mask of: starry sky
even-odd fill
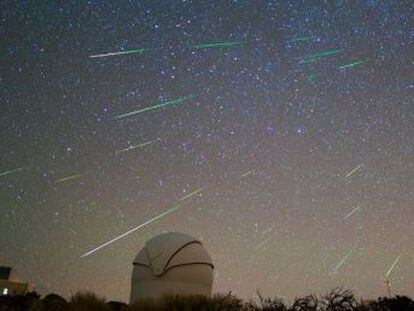
[[[146,240],[164,231],[181,231],[200,238],[216,264],[213,292],[232,292],[244,298],[253,297],[258,289],[264,296],[275,295],[287,299],[311,293],[323,293],[341,284],[368,298],[385,295],[384,279],[390,279],[392,292],[414,295],[414,151],[413,64],[414,10],[412,1],[151,1],[0,1],[0,261],[13,267],[41,293],[53,292],[64,295],[88,289],[109,299],[129,300],[132,261]],[[170,209],[182,200],[186,205],[81,259],[83,254]]]

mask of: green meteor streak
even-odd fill
[[[330,272],[331,276],[332,276],[336,274],[338,270],[346,261],[351,255],[354,249],[355,249],[356,243],[350,250],[341,260],[335,267],[331,273]]]
[[[359,171],[364,167],[364,163],[363,163],[359,165],[352,170],[347,174],[346,174],[345,178],[348,178],[354,174]]]
[[[343,218],[344,220],[348,218],[358,211],[360,210],[363,205],[364,204],[361,203],[357,204],[357,206]]]
[[[314,78],[319,77],[317,76],[321,76],[321,74],[317,73],[314,73],[310,74],[306,76],[308,80],[308,81],[312,82]]]
[[[183,201],[194,196],[195,195],[199,193],[204,189],[202,188],[200,188],[183,197],[178,201]]]
[[[194,45],[190,45],[191,48],[199,49],[208,48],[221,48],[230,47],[242,44],[242,42],[232,41],[234,42],[229,41],[231,42],[215,43],[202,44]]]
[[[89,251],[79,257],[79,259],[86,257],[105,247],[122,238],[130,234],[135,231],[140,229],[146,226],[159,219],[164,217],[169,214],[181,208],[187,203],[191,201],[192,200],[188,200],[188,201],[183,202],[176,205],[172,207],[152,218],[142,224],[120,235]]]
[[[362,65],[364,63],[368,61],[366,60],[361,60],[363,61],[358,61],[346,64],[339,66],[339,68],[340,70],[344,69],[351,68]]]
[[[196,95],[192,95],[185,97],[176,99],[171,101],[163,102],[159,104],[155,105],[145,108],[131,112],[114,117],[114,120],[122,119],[122,118],[133,115],[142,113],[148,111],[172,105],[183,103],[188,101],[198,96]]]
[[[398,262],[401,256],[401,254],[397,256],[397,257],[390,268],[386,274],[386,277],[388,277],[393,270],[396,265]]]
[[[331,50],[315,54],[309,56],[304,59],[303,62],[313,62],[317,61],[326,56],[328,56],[336,54],[343,52],[343,49],[339,49],[337,50]]]
[[[23,170],[23,168],[18,168],[16,169],[15,169],[7,171],[0,173],[0,176],[4,176],[12,174]]]
[[[134,149],[141,148],[148,145],[156,142],[160,140],[157,137],[157,139],[143,143],[136,145],[130,146],[124,149],[118,151],[116,152],[121,153],[129,151]]]
[[[246,177],[253,173],[253,170],[249,170],[251,171],[248,171],[242,174],[241,177],[241,178]]]
[[[100,58],[105,57],[122,55],[137,54],[142,54],[150,50],[148,49],[134,49],[136,50],[132,50],[124,51],[114,52],[102,54],[90,55],[89,58]]]
[[[344,50],[342,49],[338,49],[340,50],[331,50],[315,54],[310,56],[309,58],[320,58],[322,57],[331,55],[340,53]]]
[[[76,174],[63,178],[56,180],[55,183],[59,183],[71,180],[78,178],[82,176],[82,174]]]
[[[314,38],[312,37],[308,36],[310,37],[300,37],[290,40],[292,42],[305,42],[310,40]]]

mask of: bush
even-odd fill
[[[350,311],[357,310],[358,303],[355,298],[353,293],[351,291],[340,288],[336,288],[329,293],[323,297],[321,303],[323,307],[323,310],[330,311]]]
[[[159,300],[145,299],[133,304],[129,309],[131,311],[161,311],[165,310],[180,311],[217,311],[215,310],[232,311],[243,310],[243,304],[242,300],[230,294],[226,295],[214,295],[212,298],[208,297],[195,295],[191,296],[166,296]]]
[[[111,311],[110,307],[106,304],[104,299],[103,298],[99,298],[95,295],[92,293],[86,292],[88,293],[78,293],[71,297],[68,310],[73,311],[86,311],[90,310],[103,311]]]
[[[50,294],[41,299],[38,294],[32,293],[20,296],[0,296],[0,311],[87,311],[91,310],[104,311],[355,311],[414,311],[414,301],[405,296],[398,296],[391,298],[380,298],[367,304],[358,304],[352,292],[338,287],[319,299],[313,295],[295,299],[291,306],[287,306],[278,298],[264,298],[258,293],[259,300],[257,302],[250,300],[246,302],[230,293],[226,295],[217,294],[212,297],[198,296],[166,296],[160,299],[146,299],[129,306],[124,303],[112,301],[108,302],[92,293],[76,293],[68,302],[63,298],[54,294]]]
[[[68,303],[65,299],[58,295],[54,294],[47,294],[42,300],[45,310],[52,311],[63,311],[68,310]]]
[[[296,298],[293,304],[289,309],[291,311],[318,311],[319,301],[317,297],[313,295],[310,295],[303,298]]]

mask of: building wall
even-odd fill
[[[23,283],[13,282],[5,280],[0,280],[0,295],[8,295],[12,296],[16,295],[25,294],[28,290],[28,285],[27,283]]]

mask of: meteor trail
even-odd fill
[[[192,200],[189,200],[184,202],[177,204],[163,212],[134,228],[114,238],[95,248],[87,252],[79,257],[79,259],[86,257],[105,247],[126,236],[130,234],[135,231],[140,229],[165,216],[179,209],[185,205],[187,203],[191,201]]]
[[[216,43],[201,44],[195,45],[190,45],[191,48],[199,49],[206,48],[220,48],[236,46],[241,44],[241,42],[233,41],[228,41],[230,42]]]
[[[341,49],[337,49],[339,50],[331,50],[315,54],[312,55],[308,58],[320,58],[322,57],[331,55],[340,53],[344,50]]]
[[[269,242],[270,238],[268,238],[264,240],[255,247],[256,250],[260,249],[262,247]]]
[[[344,220],[348,218],[355,213],[360,210],[363,205],[362,203],[358,203],[356,207],[343,218]]]
[[[352,253],[356,245],[356,243],[349,251],[341,260],[335,267],[333,270],[334,271],[331,271],[330,275],[332,276],[336,274],[339,269],[346,261],[350,256]]]
[[[292,42],[305,42],[310,40],[314,38],[309,36],[307,37],[300,37],[290,40]]]
[[[401,256],[401,254],[397,256],[397,257],[390,268],[386,274],[386,277],[388,277],[391,273],[398,262]]]
[[[186,195],[179,200],[179,201],[183,201],[188,198],[190,198],[197,194],[201,192],[204,188],[200,188],[192,192],[187,195]]]
[[[364,61],[358,61],[346,64],[339,66],[340,71],[341,70],[344,69],[351,68],[362,65],[364,63],[368,61],[366,60],[362,60]]]
[[[126,152],[134,149],[141,148],[148,145],[153,143],[159,141],[159,138],[156,139],[151,141],[146,142],[136,145],[130,146],[124,149],[122,149],[116,152],[121,153]]]
[[[343,52],[343,49],[339,49],[337,50],[331,50],[311,55],[305,58],[302,62],[314,62],[322,58],[323,57],[336,54]]]
[[[78,178],[82,176],[82,174],[75,174],[73,175],[59,179],[54,182],[57,183],[58,183],[66,181],[71,180]]]
[[[136,50],[121,51],[108,53],[102,54],[90,55],[89,58],[100,58],[105,57],[122,55],[135,54],[142,54],[150,50],[148,49],[134,49]]]
[[[316,73],[312,73],[306,76],[308,80],[308,81],[312,82],[313,79],[321,75],[322,74]]]
[[[0,173],[0,176],[4,176],[18,172],[22,170],[23,170],[22,166],[21,168],[17,168],[17,169],[10,170]]]
[[[270,227],[262,232],[262,234],[266,234],[266,233],[270,232],[275,229],[276,225],[274,225]]]
[[[360,171],[361,168],[364,167],[364,163],[362,163],[356,167],[348,173],[346,174],[345,178],[348,178],[354,174],[358,171]]]
[[[186,102],[198,96],[196,95],[191,95],[189,96],[180,98],[172,100],[172,101],[163,102],[158,104],[138,110],[124,114],[114,117],[114,120],[122,119],[122,118],[133,115],[142,113],[148,111],[157,109],[163,107],[182,103]]]
[[[241,177],[241,178],[246,177],[252,174],[253,172],[253,170],[249,170],[251,171],[248,171],[242,174]]]

